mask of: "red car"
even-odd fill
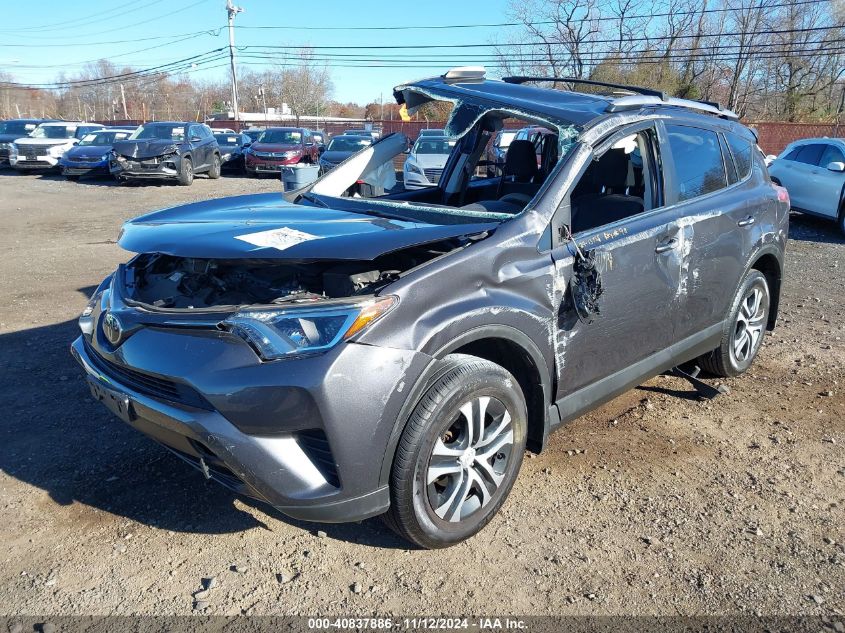
[[[262,173],[278,173],[282,166],[296,164],[302,162],[312,164],[318,164],[319,148],[310,130],[303,128],[269,128],[263,131],[245,153],[245,166],[247,173],[256,175]]]

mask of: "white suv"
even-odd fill
[[[836,220],[841,231],[845,234],[845,138],[813,138],[792,142],[769,166],[769,171],[772,181],[785,187],[789,193],[793,209],[825,218]]]
[[[10,164],[13,168],[21,170],[28,169],[50,169],[57,168],[59,161],[65,152],[76,144],[85,134],[104,128],[101,124],[80,122],[57,121],[42,123],[29,136],[16,139],[12,147],[9,159]]]

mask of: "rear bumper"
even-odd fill
[[[266,502],[285,514],[296,519],[325,522],[356,521],[383,513],[390,505],[387,484],[380,479],[383,456],[404,398],[395,388],[427,365],[431,358],[417,353],[348,343],[322,357],[243,366],[249,347],[237,345],[234,353],[228,353],[232,344],[215,337],[183,343],[194,348],[199,343],[205,350],[196,357],[167,362],[158,351],[172,347],[172,336],[148,330],[135,333],[121,347],[137,342],[138,350],[126,350],[124,357],[159,359],[161,371],[179,364],[207,360],[222,348],[227,357],[214,359],[220,370],[209,375],[207,390],[194,383],[189,388],[202,396],[191,406],[151,395],[144,380],[156,380],[145,366],[140,372],[131,366],[120,366],[120,371],[111,371],[118,359],[107,360],[81,336],[71,344],[71,352],[84,369],[93,394],[126,423],[159,442],[211,478],[237,492]],[[253,423],[262,413],[275,421],[271,427],[243,429],[245,423]],[[350,384],[362,367],[381,375],[360,384]],[[220,384],[233,378],[222,374],[238,374],[243,384]],[[334,477],[326,474],[324,455],[336,470]],[[113,402],[126,401],[126,413],[116,410]],[[142,376],[135,384],[126,370]],[[318,437],[316,450],[310,438]],[[159,337],[159,345],[149,346]]]

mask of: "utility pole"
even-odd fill
[[[259,96],[261,97],[263,106],[263,111],[265,119],[265,125],[267,122],[267,114],[266,97],[263,85],[259,85]]]
[[[232,81],[232,102],[234,113],[234,118],[235,122],[239,122],[237,81],[234,42],[234,19],[237,14],[245,10],[232,4],[232,0],[227,0],[226,5],[228,20],[229,46]]]
[[[121,82],[120,86],[121,96],[124,115],[124,120],[129,120],[125,96],[124,86]]]

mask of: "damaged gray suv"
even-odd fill
[[[137,255],[102,282],[79,319],[82,335],[71,345],[95,397],[126,423],[156,440],[209,477],[298,519],[340,523],[380,515],[402,536],[427,549],[453,545],[479,532],[499,510],[515,482],[525,450],[540,452],[555,428],[659,373],[683,370],[692,381],[699,367],[716,376],[737,376],[748,368],[777,317],[789,210],[787,192],[770,181],[753,133],[718,105],[677,99],[642,88],[557,78],[568,90],[543,88],[548,78],[486,79],[482,69],[466,68],[395,88],[395,98],[411,112],[434,99],[453,104],[445,134],[457,140],[437,185],[406,191],[397,180],[394,160],[407,148],[407,138],[394,133],[361,150],[302,190],[205,201],[153,212],[125,223],[118,244]],[[550,133],[512,142],[502,160],[489,163],[489,146],[501,130],[537,126]]]

